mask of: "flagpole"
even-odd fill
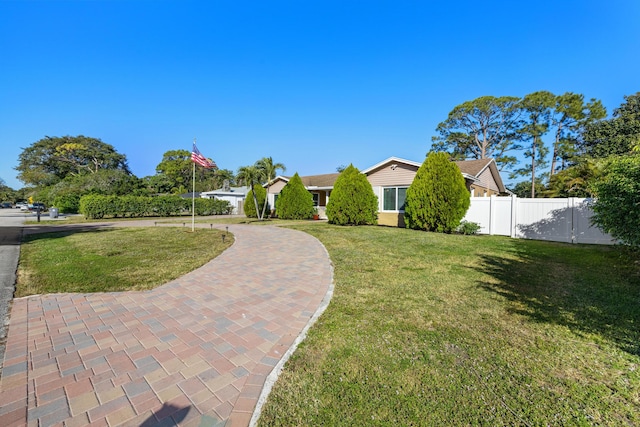
[[[196,231],[195,230],[195,168],[195,162],[191,162],[193,163],[193,175],[192,196],[192,232]],[[195,144],[195,137],[194,139],[194,146]]]

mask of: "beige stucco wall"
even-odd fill
[[[404,217],[404,213],[386,212],[378,212],[378,225],[383,226],[387,226],[405,228]]]

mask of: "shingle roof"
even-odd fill
[[[304,176],[300,177],[305,187],[333,187],[334,184],[340,173],[331,173],[327,174]],[[290,181],[291,178],[292,177],[283,177]]]
[[[473,176],[477,177],[480,172],[482,172],[493,159],[477,159],[475,160],[471,160],[455,161],[459,168],[462,173],[466,173]]]

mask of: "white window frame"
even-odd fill
[[[399,209],[398,204],[398,189],[405,189],[405,203],[406,201],[406,191],[408,188],[408,186],[390,186],[388,187],[382,187],[381,189],[382,195],[381,193],[382,205],[381,207],[383,212],[404,212],[404,209]],[[395,209],[390,210],[385,208],[385,190],[395,190]]]

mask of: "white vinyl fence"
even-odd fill
[[[485,234],[511,236],[509,237],[575,243],[600,244],[612,244],[616,241],[610,236],[591,224],[592,211],[590,206],[591,199],[578,198],[526,199],[513,197],[492,197],[472,197],[470,207],[464,220],[477,223],[481,226],[480,233]]]

